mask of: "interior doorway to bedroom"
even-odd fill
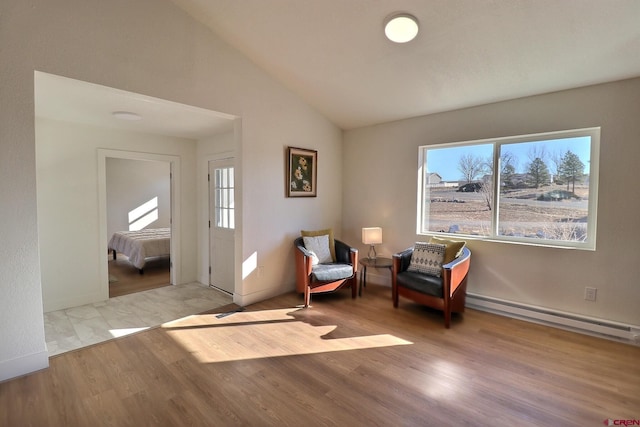
[[[171,163],[164,161],[110,157],[105,157],[106,191],[107,237],[109,241],[108,265],[109,285],[109,297],[111,298],[171,285],[171,266],[170,247],[171,225]]]

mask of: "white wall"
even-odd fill
[[[109,239],[116,231],[126,231],[130,230],[129,212],[157,197],[157,219],[143,228],[163,228],[170,227],[171,212],[170,197],[170,163],[166,162],[140,160],[117,158],[106,158],[107,235]]]
[[[37,173],[38,225],[44,311],[51,311],[108,299],[108,286],[99,263],[108,256],[106,247],[100,246],[100,239],[107,240],[109,235],[101,236],[99,202],[97,189],[99,180],[98,148],[134,152],[149,152],[179,156],[182,162],[181,193],[183,198],[195,200],[195,180],[196,142],[191,140],[120,131],[38,118],[36,122],[36,149]],[[195,262],[196,246],[192,239],[183,238],[177,243],[181,252],[181,276],[177,278],[177,283],[184,283],[196,280]],[[194,204],[183,203],[181,211],[181,236],[196,235],[195,223],[196,211]],[[157,162],[164,170],[168,175],[168,165]],[[157,163],[121,159],[126,162]]]
[[[341,131],[335,126],[168,0],[115,0],[107,2],[96,0],[7,0],[0,3],[0,52],[0,95],[0,240],[0,337],[0,380],[47,366],[42,312],[43,308],[36,209],[36,168],[34,104],[34,70],[41,71],[242,117],[241,138],[235,145],[239,191],[237,203],[242,213],[236,277],[241,280],[236,289],[236,302],[246,304],[294,289],[293,253],[292,242],[302,228],[334,227],[339,235],[342,207],[342,162]],[[285,149],[289,145],[319,150],[318,198],[310,199],[285,199]],[[183,232],[183,240],[194,244],[193,254],[184,256],[184,271],[196,278],[196,252],[197,228]],[[259,279],[255,270],[242,275],[239,265],[253,254],[264,268]],[[182,184],[195,190],[183,195],[182,205],[196,207],[195,178]],[[84,224],[84,232],[94,233],[96,224]],[[95,287],[95,273],[83,286]],[[96,247],[87,256],[92,257],[101,251]],[[194,212],[190,218],[194,225],[198,217]]]
[[[243,297],[239,300],[234,297],[234,301],[244,305],[295,289],[295,276],[293,242],[302,229],[334,228],[337,238],[341,238],[342,224],[342,200],[343,184],[341,131],[325,122],[313,120],[295,120],[293,116],[305,111],[282,106],[274,106],[282,116],[280,120],[271,120],[266,113],[248,120],[243,116],[241,179],[242,202],[243,220],[241,233],[243,237],[242,257],[243,263],[255,255],[257,267],[262,271],[259,278],[256,270],[242,272],[242,288],[235,290]],[[285,156],[287,145],[318,150],[318,196],[314,198],[285,198]],[[246,141],[257,141],[257,145],[247,146]]]
[[[637,259],[637,245],[640,240],[640,189],[635,183],[640,155],[640,78],[539,96],[406,120],[345,132],[343,232],[347,240],[360,243],[360,228],[366,226],[382,226],[384,235],[381,252],[387,256],[425,238],[416,234],[416,206],[418,146],[424,145],[599,126],[601,130],[597,247],[596,251],[556,249],[469,240],[472,253],[472,264],[467,291],[477,294],[640,326],[640,285],[640,264]],[[584,301],[584,290],[586,286],[598,288],[597,302]],[[375,279],[389,283],[388,273],[384,271]]]

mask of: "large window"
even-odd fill
[[[424,146],[419,149],[418,233],[461,235],[485,239],[595,250],[599,144],[600,128],[590,128],[577,130],[476,141]]]

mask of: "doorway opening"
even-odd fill
[[[108,255],[108,271],[109,297],[111,298],[171,285],[171,266],[171,163],[162,161],[106,157],[106,196]]]
[[[99,171],[100,237],[108,251],[101,259],[101,273],[109,298],[177,283],[181,255],[176,244],[179,240],[180,230],[180,198],[180,158],[176,156],[103,149],[98,149]]]

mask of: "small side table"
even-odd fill
[[[362,291],[363,287],[366,287],[366,275],[368,267],[379,268],[388,268],[391,272],[392,266],[392,261],[390,258],[378,257],[375,259],[363,258],[359,260],[359,264],[363,267],[362,271],[360,272],[359,291],[359,296],[362,296]]]

